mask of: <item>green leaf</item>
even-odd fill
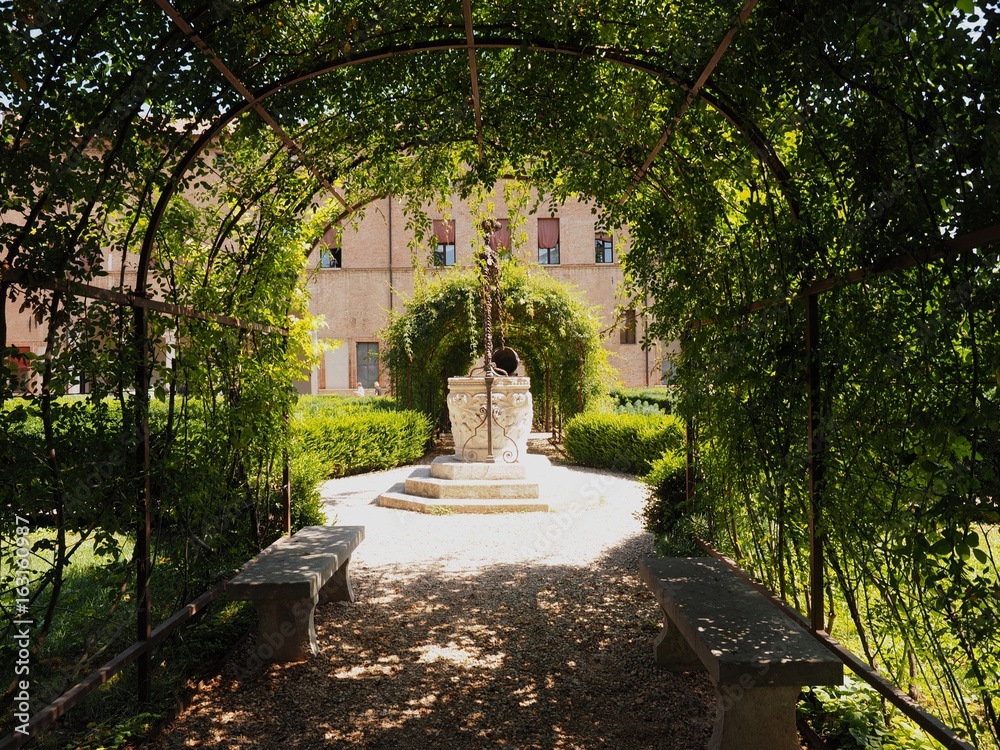
[[[952,551],[953,547],[952,543],[949,539],[942,538],[932,546],[930,552],[935,555],[945,555]]]
[[[975,12],[975,6],[973,0],[957,0],[956,5],[957,9],[961,11],[966,14],[971,14]]]

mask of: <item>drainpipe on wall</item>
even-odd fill
[[[649,343],[646,339],[647,325],[647,319],[645,315],[643,317],[643,343],[645,355],[645,383],[646,387],[650,387],[650,370]]]
[[[388,244],[389,282],[389,311],[393,312],[393,243],[392,220],[392,196],[388,195]]]

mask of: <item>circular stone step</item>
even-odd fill
[[[528,512],[548,512],[550,508],[548,503],[540,500],[464,498],[436,499],[417,496],[396,492],[385,492],[378,499],[379,506],[440,515],[457,514],[461,513],[482,514]]]

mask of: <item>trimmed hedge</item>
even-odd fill
[[[675,407],[679,397],[677,388],[664,387],[626,388],[616,388],[610,391],[610,396],[615,400],[617,411],[627,411],[630,407],[635,408],[640,404],[652,404],[664,414],[675,414]]]
[[[134,454],[132,428],[115,399],[96,401],[83,397],[69,396],[56,399],[52,404],[54,445],[61,466],[58,483],[43,458],[45,445],[42,420],[36,404],[19,399],[8,400],[0,411],[0,475],[6,480],[0,484],[0,507],[12,520],[14,512],[31,515],[35,524],[44,525],[51,511],[53,494],[58,488],[67,507],[66,524],[68,531],[85,530],[93,526],[116,528],[131,515],[135,489],[128,475]],[[165,437],[168,406],[155,398],[149,402],[150,439],[152,459],[150,480],[157,510],[165,521],[172,524],[178,512],[226,513],[208,502],[212,495],[205,490],[234,480],[227,473],[228,467],[214,459],[215,440],[199,402],[189,402],[183,414],[178,409],[173,446],[167,456]],[[319,485],[326,477],[326,467],[293,445],[291,452],[291,471],[293,528],[327,523],[321,508]],[[281,502],[280,487],[273,480],[272,512],[278,514]],[[244,484],[254,483],[258,477],[243,477]]]
[[[684,439],[681,419],[670,415],[646,415],[587,412],[576,416],[566,423],[564,430],[564,446],[570,458],[580,465],[611,469],[641,475],[650,471],[651,465],[667,451],[680,449]]]
[[[325,522],[319,503],[319,483],[325,479],[411,463],[422,456],[431,436],[430,422],[420,413],[401,409],[391,398],[302,397],[296,405],[291,460],[294,526]],[[123,436],[121,408],[111,398],[96,403],[86,398],[65,397],[53,403],[56,452],[62,460],[60,486],[65,500],[76,509],[67,519],[69,529],[90,527],[101,514],[125,517],[130,512],[134,489],[127,479],[127,467],[132,459],[131,430]],[[228,480],[225,467],[212,460],[213,438],[197,401],[187,404],[186,419],[175,422],[175,441],[168,461],[163,460],[167,405],[154,399],[150,404],[150,417],[153,490],[167,511],[200,503],[206,489]],[[40,515],[49,509],[55,481],[44,461],[44,435],[36,404],[12,398],[0,411],[0,506],[12,519],[14,511]]]
[[[400,411],[362,410],[346,409],[342,412],[330,414],[319,411],[296,420],[295,439],[303,450],[319,457],[325,466],[327,477],[339,477],[376,470],[386,469],[413,462],[422,456],[431,438],[432,426],[429,419],[421,413],[409,410]]]
[[[659,537],[673,531],[679,520],[688,512],[686,492],[686,456],[682,450],[669,450],[653,462],[650,472],[641,478],[650,490],[643,511],[645,528]]]
[[[387,411],[392,412],[405,411],[405,407],[392,397],[386,396],[367,396],[363,397],[330,395],[301,395],[297,400],[294,411],[296,415],[303,417],[333,416],[351,413],[379,411],[383,412]]]

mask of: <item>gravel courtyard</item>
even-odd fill
[[[553,512],[497,515],[428,515],[377,507],[372,500],[411,473],[412,467],[331,481],[323,487],[329,515],[341,524],[366,526],[366,537],[351,561],[357,602],[319,606],[315,623],[322,653],[306,663],[248,669],[252,643],[247,643],[152,747],[159,748],[449,748],[589,748],[698,750],[706,746],[714,714],[712,685],[700,675],[673,675],[654,665],[651,642],[661,626],[659,610],[636,575],[639,558],[653,553],[651,539],[638,518],[645,492],[633,479],[604,472],[554,465],[539,482],[556,504]]]

